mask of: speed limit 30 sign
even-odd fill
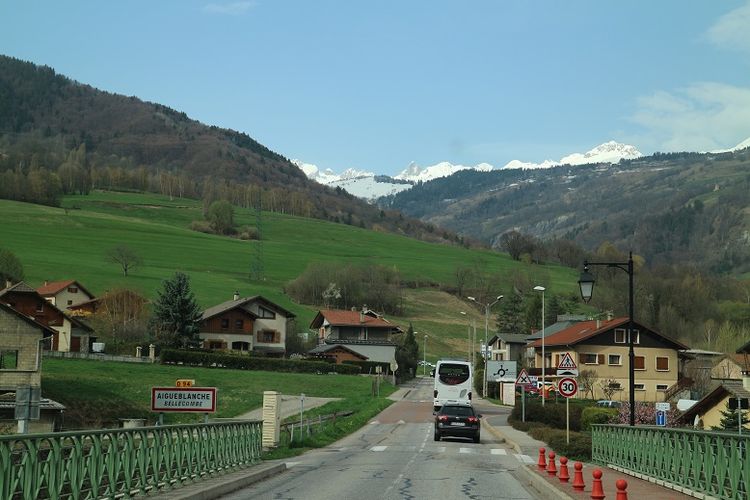
[[[564,397],[569,398],[574,397],[578,390],[578,384],[574,378],[561,378],[558,383],[558,390],[560,395]]]

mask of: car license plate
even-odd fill
[[[467,425],[463,422],[451,422],[451,425],[454,426],[464,426]]]

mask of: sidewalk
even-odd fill
[[[556,476],[550,476],[536,466],[539,456],[539,448],[544,446],[547,455],[551,450],[546,444],[533,438],[525,433],[515,429],[507,423],[509,413],[489,416],[484,418],[483,427],[498,437],[503,439],[519,453],[527,455],[534,460],[534,464],[525,467],[525,473],[537,489],[549,492],[552,489],[559,498],[570,499],[590,498],[593,479],[592,473],[594,469],[602,469],[602,482],[604,493],[607,498],[615,499],[617,491],[615,483],[620,479],[627,480],[627,493],[631,499],[649,498],[655,500],[687,500],[695,497],[681,493],[642,479],[619,472],[607,467],[584,462],[583,473],[585,488],[582,493],[575,491],[571,486],[574,474],[573,461],[568,463],[569,474],[571,479],[568,483],[561,483]],[[556,465],[559,471],[559,455],[556,460]]]

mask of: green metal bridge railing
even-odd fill
[[[166,490],[211,474],[251,464],[260,460],[262,431],[262,424],[258,421],[179,425],[125,429],[67,432],[43,434],[0,436],[0,500],[31,500],[40,498],[82,500],[86,499],[132,497],[156,490]]]
[[[626,472],[641,474],[670,485],[679,487],[719,499],[750,499],[750,436],[725,433],[655,427],[612,425],[592,425],[592,460],[600,464],[614,466]]]

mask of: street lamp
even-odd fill
[[[491,307],[502,299],[504,295],[499,295],[492,303],[482,304],[473,297],[469,296],[468,299],[485,308],[485,336],[483,357],[484,359],[483,397],[487,398],[487,370],[488,360],[487,351],[488,333],[489,313]]]
[[[535,286],[533,290],[542,292],[542,321],[541,325],[542,345],[542,386],[541,390],[542,398],[542,404],[543,408],[545,405],[546,393],[545,395],[546,386],[545,381],[546,383],[545,368],[546,364],[545,351],[545,313],[544,309],[545,303],[545,287],[541,286]]]
[[[629,277],[629,311],[628,332],[629,354],[629,384],[630,426],[635,426],[635,381],[634,362],[635,358],[633,333],[634,329],[634,270],[632,253],[631,251],[627,262],[592,262],[584,261],[584,269],[578,281],[582,298],[587,303],[591,300],[595,281],[594,276],[588,272],[589,266],[603,266],[620,269],[626,272]]]
[[[429,335],[425,334],[424,337],[423,359],[423,376],[426,376],[426,344],[428,336]]]

